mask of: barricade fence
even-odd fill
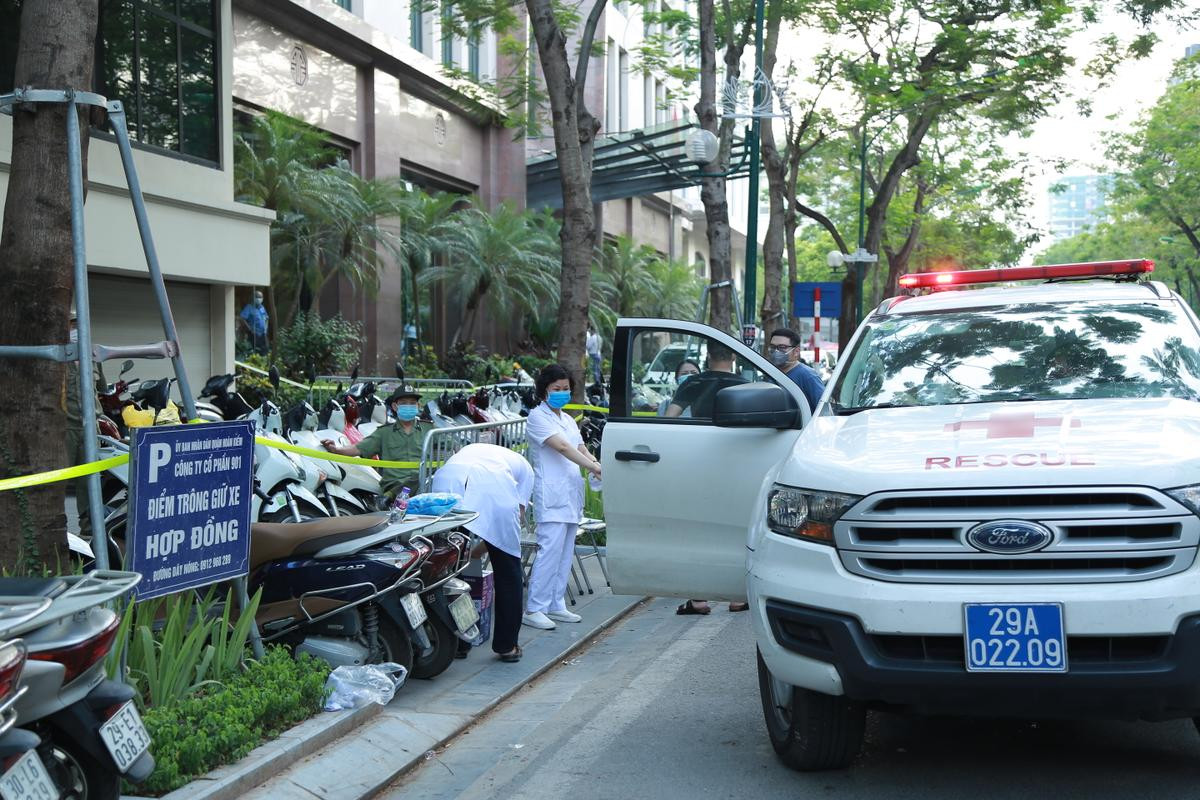
[[[447,459],[464,446],[475,443],[494,444],[527,455],[526,420],[522,418],[499,422],[490,422],[434,429],[427,433],[423,444],[419,477],[419,492],[429,491],[434,473]]]

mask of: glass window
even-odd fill
[[[1027,304],[921,314],[893,314],[870,322],[844,370],[833,394],[835,413],[849,413],[871,407],[920,406],[968,403],[1128,397],[1172,397],[1200,401],[1200,336],[1173,301],[1139,303],[1085,302],[1037,305]]]
[[[453,54],[453,13],[451,5],[445,4],[442,9],[441,59],[443,66],[450,67],[454,65]]]
[[[413,48],[419,51],[423,51],[423,45],[424,41],[423,32],[423,10],[420,0],[411,0],[410,5],[410,43]]]
[[[216,74],[217,54],[214,0],[102,0],[97,43],[97,91],[112,99],[120,99],[125,105],[131,138],[140,142],[212,162],[219,161],[219,109]]]
[[[480,76],[480,64],[479,57],[480,39],[479,34],[476,30],[470,36],[467,41],[468,71],[471,76],[477,80]]]
[[[353,11],[351,6],[352,0],[332,0],[335,4],[348,11]]]
[[[638,333],[632,343],[629,383],[630,401],[628,406],[635,416],[650,416],[686,419],[711,419],[716,393],[726,387],[754,381],[771,381],[764,373],[721,343],[700,335],[685,335],[666,331],[646,330]]]

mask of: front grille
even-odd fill
[[[891,582],[976,583],[1061,583],[1138,581],[1174,574],[1192,566],[1200,540],[1200,519],[1164,494],[1144,487],[1060,487],[1048,488],[985,489],[879,493],[864,498],[835,524],[834,535],[843,565],[852,573]],[[967,535],[976,525],[1002,520],[1025,520],[1039,523],[1053,533],[1052,541],[1042,549],[1028,554],[996,554],[982,551],[969,543]]]
[[[1165,656],[1171,640],[1170,635],[1154,636],[1067,636],[1068,663],[1072,666],[1088,664],[1117,664],[1160,660]],[[872,635],[871,639],[880,655],[894,659],[952,666],[965,667],[964,640],[958,636]]]

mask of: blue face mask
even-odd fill
[[[547,402],[552,408],[559,409],[563,408],[569,402],[571,395],[570,391],[559,391],[549,392],[547,396]]]
[[[401,404],[396,407],[396,415],[399,420],[407,422],[415,420],[418,415],[419,410],[417,405],[409,404]]]
[[[677,378],[677,385],[681,386],[692,377],[696,373],[687,373],[682,375]]]

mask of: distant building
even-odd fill
[[[1185,57],[1189,58],[1194,56],[1200,53],[1200,44],[1194,44],[1188,46],[1185,50]]]
[[[1052,240],[1056,242],[1077,235],[1105,218],[1106,199],[1111,183],[1111,175],[1084,175],[1079,176],[1068,176],[1057,179],[1048,195],[1049,207],[1049,223]]]

